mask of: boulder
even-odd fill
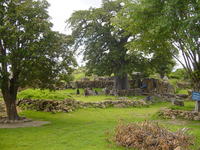
[[[185,94],[176,94],[176,97],[183,99],[185,99],[189,97],[189,95]]]
[[[178,106],[184,106],[184,101],[174,99],[173,101],[172,99],[172,104]]]

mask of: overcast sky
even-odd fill
[[[101,0],[47,0],[50,4],[51,6],[49,8],[49,15],[51,16],[52,20],[51,20],[54,25],[53,28],[53,30],[62,32],[63,33],[68,33],[67,29],[64,27],[66,27],[66,23],[65,22],[71,15],[75,10],[82,10],[87,9],[91,7],[100,7],[101,5]]]

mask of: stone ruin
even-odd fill
[[[112,95],[117,95],[122,96],[127,95],[131,96],[132,95],[137,95],[142,93],[161,94],[174,94],[175,92],[175,90],[173,86],[167,82],[152,78],[146,78],[142,80],[141,79],[133,80],[129,80],[131,90],[127,90],[113,91],[110,89],[112,89],[114,85],[114,81],[113,78],[96,78],[95,80],[91,80],[87,79],[87,80],[76,81],[72,83],[74,86],[74,88],[102,88],[109,89],[110,91],[111,92],[106,92],[106,94],[110,93]],[[113,94],[114,93],[116,94]]]
[[[145,87],[141,89],[143,89],[143,92],[150,93],[157,93],[162,94],[167,93],[171,94],[175,93],[175,90],[173,86],[167,82],[152,78],[146,78],[142,80],[139,79],[137,80],[130,81],[130,84],[132,88],[138,88]],[[143,86],[146,85],[146,87]]]
[[[108,107],[122,108],[135,107],[148,106],[149,104],[142,100],[138,101],[139,100],[107,100],[99,102],[84,102],[76,100],[71,99],[67,99],[62,101],[58,100],[39,100],[25,99],[21,99],[23,100],[19,100],[17,105],[22,109],[27,110],[32,110],[50,112],[54,112],[52,113],[61,112],[71,112],[81,108],[110,108]]]
[[[178,119],[176,118],[180,119],[193,120],[200,121],[200,112],[192,111],[179,110],[167,109],[163,109],[159,111],[158,114],[160,116],[163,118],[168,119]]]

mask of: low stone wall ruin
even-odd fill
[[[76,88],[103,88],[107,87],[108,88],[112,88],[114,85],[114,81],[110,81],[98,80],[100,81],[95,80],[93,81],[75,81],[74,84]]]
[[[180,110],[164,109],[162,110],[161,110],[158,112],[159,116],[163,117],[161,118],[170,119],[175,119],[177,118],[191,120],[200,120],[200,112],[190,111]]]
[[[156,79],[150,78],[145,78],[147,79],[139,80],[131,80],[129,81],[130,85],[130,88],[134,90],[137,89],[141,89],[142,85],[146,84],[146,88],[142,88],[143,92],[148,93],[160,93],[158,94],[171,93],[171,94],[175,93],[175,90],[173,86],[167,82]],[[76,81],[72,83],[71,83],[74,87],[75,88],[103,88],[112,89],[114,85],[114,81],[112,80],[92,80],[94,81],[88,80],[84,80],[80,81]],[[130,93],[129,91],[126,92]],[[123,90],[122,92],[124,92]]]
[[[50,112],[71,112],[77,110],[75,109],[84,108],[104,108],[115,107],[119,108],[134,107],[146,106],[148,105],[145,101],[141,100],[136,101],[132,100],[109,100],[98,102],[85,102],[69,99],[61,101],[57,100],[38,100],[24,99],[18,101],[18,105],[21,109],[28,110],[32,110]]]

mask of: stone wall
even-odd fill
[[[100,81],[95,80],[93,81],[76,81],[74,82],[75,88],[103,88],[107,87],[108,88],[112,88],[114,85],[114,81],[110,81],[98,80]]]
[[[121,96],[136,96],[143,95],[144,94],[142,90],[143,89],[137,88],[136,89],[124,90],[110,90],[110,95]]]
[[[145,78],[147,79],[139,80],[141,79],[135,80],[131,80],[129,81],[130,85],[130,88],[134,90],[131,91],[134,91],[140,89],[145,93],[157,93],[161,94],[170,93],[174,93],[175,91],[174,87],[170,84],[167,82],[156,79],[150,78]],[[81,81],[77,81],[72,83],[74,86],[74,88],[105,88],[112,89],[114,85],[114,81],[112,80],[92,80],[94,81],[87,80],[83,80]],[[141,88],[144,84],[146,87],[147,88]],[[129,96],[130,91],[126,91],[128,94]],[[124,93],[126,92],[122,90],[122,93]],[[121,95],[120,93],[119,95]]]
[[[116,107],[120,108],[129,107],[134,107],[147,106],[147,104],[146,102],[142,100],[138,101],[128,100],[109,100],[98,102],[85,102],[69,99],[61,101],[55,100],[38,100],[24,99],[18,101],[18,105],[21,109],[30,110],[42,111],[49,112],[71,112],[77,110],[75,109],[84,108],[101,108]]]
[[[158,115],[166,119],[175,119],[177,118],[191,120],[200,120],[200,113],[198,112],[192,111],[178,110],[166,109],[162,109],[164,110],[160,110],[158,114],[160,114]]]

